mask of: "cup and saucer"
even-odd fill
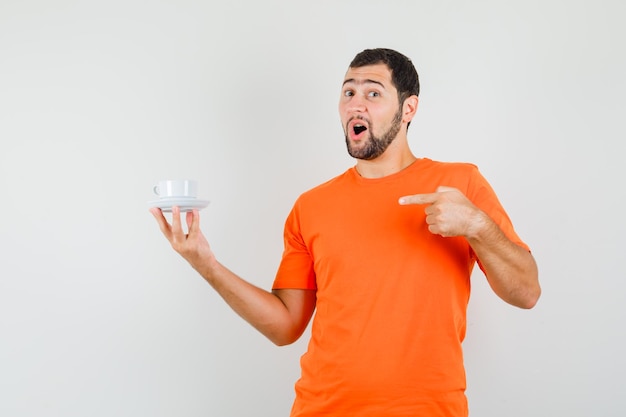
[[[208,206],[209,201],[197,199],[197,182],[193,180],[160,180],[153,188],[153,192],[160,198],[147,202],[150,208],[155,207],[160,209],[164,212],[171,212],[174,206],[178,206],[181,212],[187,212],[196,209],[200,210]]]

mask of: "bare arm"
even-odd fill
[[[292,343],[300,337],[309,322],[315,308],[316,294],[314,290],[286,289],[269,292],[253,285],[239,277],[217,261],[199,226],[199,214],[197,210],[185,214],[189,233],[183,234],[179,208],[173,207],[173,219],[171,225],[167,222],[160,209],[154,208],[150,210],[157,221],[161,230],[172,246],[218,293],[234,311],[277,345],[284,345]]]
[[[506,302],[521,308],[532,308],[538,300],[541,292],[538,280],[538,271],[536,263],[532,254],[522,247],[510,241],[496,224],[483,212],[477,209],[474,222],[475,228],[466,238],[483,266],[488,282],[495,293]]]
[[[448,187],[439,187],[436,193],[408,196],[400,198],[400,204],[428,204],[425,210],[427,223],[431,232],[445,237],[464,236],[483,265],[489,284],[496,294],[506,302],[521,308],[531,308],[536,304],[541,292],[538,280],[538,271],[536,263],[531,253],[508,239],[497,225],[483,212],[471,203],[459,190]]]

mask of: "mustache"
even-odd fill
[[[361,120],[365,121],[369,123],[370,122],[369,119],[361,115],[358,115],[350,117],[348,121],[347,120],[347,124],[354,120]]]
[[[352,121],[357,120],[361,120],[367,123],[369,127],[370,124],[371,126],[371,123],[369,119],[361,115],[351,116],[347,121],[344,127],[344,131],[347,132],[349,128],[349,125]]]

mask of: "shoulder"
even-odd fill
[[[425,158],[419,160],[419,164],[415,168],[415,176],[421,178],[419,179],[430,183],[434,182],[440,185],[446,185],[456,187],[462,189],[466,189],[472,183],[476,181],[482,181],[483,179],[476,164],[468,162],[450,162],[438,161]]]
[[[323,198],[328,195],[335,195],[348,187],[354,174],[352,167],[341,174],[334,177],[304,192],[298,197],[297,202],[316,200]]]
[[[300,221],[304,218],[309,219],[321,217],[321,213],[327,211],[339,197],[343,195],[349,187],[350,179],[350,168],[343,173],[301,193],[295,201],[287,218],[287,225],[292,225],[297,224],[299,228]]]
[[[478,167],[474,163],[468,162],[457,162],[439,161],[426,158],[423,158],[419,161],[422,168],[423,169],[445,172],[455,173],[459,173],[478,172]]]

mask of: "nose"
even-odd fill
[[[347,104],[346,109],[350,112],[364,112],[366,108],[365,100],[363,96],[359,94],[355,94],[355,95],[351,97]]]

